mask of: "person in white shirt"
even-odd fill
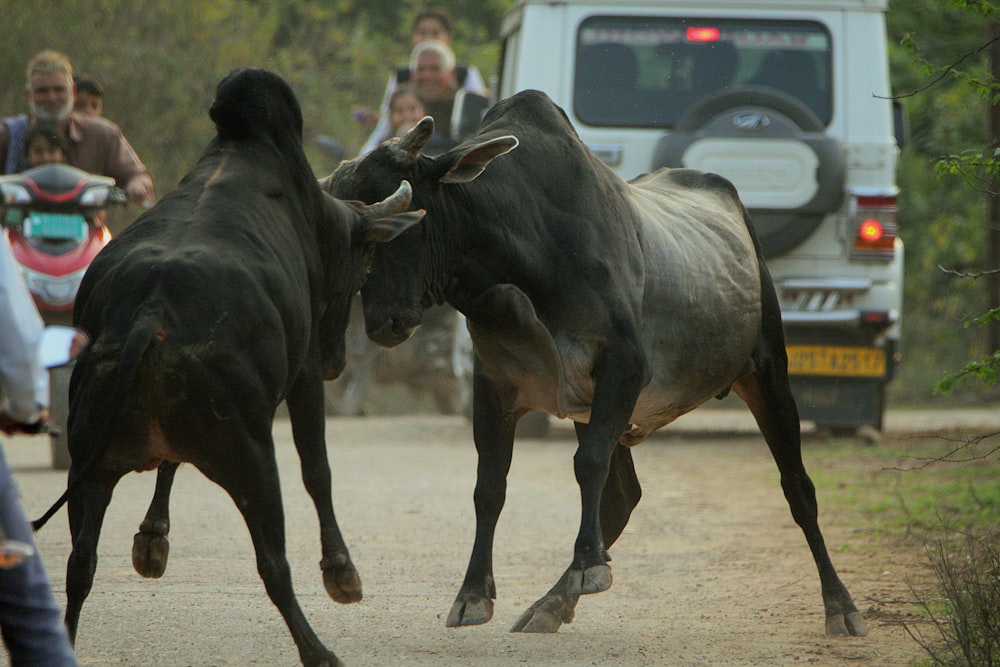
[[[389,77],[378,115],[366,109],[356,109],[354,115],[359,121],[370,126],[374,124],[374,129],[358,155],[364,155],[374,149],[386,137],[391,135],[390,131],[388,107],[389,100],[398,85],[411,80],[413,75],[412,60],[410,65],[397,68]],[[451,17],[446,11],[436,8],[427,8],[415,16],[411,33],[411,42],[414,47],[428,41],[442,42],[450,47],[453,38]],[[488,97],[488,90],[479,71],[474,65],[456,62],[454,68],[454,77],[456,89],[484,97]]]
[[[76,662],[59,607],[55,600],[28,521],[20,504],[18,489],[0,447],[0,615],[0,632],[13,665],[76,666]],[[43,324],[13,257],[6,235],[0,233],[0,379],[0,430],[7,434],[30,430],[45,420],[48,398],[48,375],[41,365],[39,350]],[[15,541],[17,549],[7,549],[8,540]]]

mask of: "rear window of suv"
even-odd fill
[[[593,17],[586,19],[578,31],[573,105],[576,116],[587,125],[672,128],[687,111],[711,94],[747,86],[762,87],[795,97],[827,125],[832,115],[831,39],[823,25],[809,21],[785,21],[642,17]]]

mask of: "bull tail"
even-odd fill
[[[112,406],[112,410],[104,414],[99,432],[98,445],[92,455],[79,469],[76,475],[68,480],[67,488],[56,502],[39,518],[31,523],[34,532],[40,530],[56,512],[65,504],[81,483],[95,468],[108,451],[112,438],[112,430],[116,421],[114,411],[120,411],[131,391],[136,379],[140,362],[156,333],[161,328],[161,319],[158,315],[147,316],[139,315],[125,342],[119,360],[117,377],[107,405]]]

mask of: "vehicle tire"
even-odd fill
[[[782,255],[796,247],[812,234],[827,214],[839,210],[843,200],[846,174],[844,151],[838,140],[826,134],[824,124],[811,109],[791,95],[766,87],[745,86],[710,94],[687,111],[670,132],[660,139],[655,150],[652,167],[690,167],[709,170],[708,164],[717,164],[719,159],[734,160],[729,166],[737,173],[752,171],[752,164],[735,156],[748,154],[752,141],[781,140],[783,145],[798,147],[794,159],[815,159],[815,190],[807,200],[796,203],[772,203],[765,184],[755,187],[752,180],[737,186],[745,200],[766,258]],[[735,153],[722,150],[722,146],[734,148]],[[753,203],[754,193],[763,198]]]
[[[787,117],[800,130],[806,132],[824,132],[824,125],[814,112],[796,98],[780,91],[764,87],[750,86],[742,86],[731,89],[725,89],[709,95],[687,110],[677,123],[675,130],[680,131],[690,131],[702,128],[714,118],[733,109],[744,107],[751,108],[756,107],[773,110]]]

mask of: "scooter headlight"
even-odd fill
[[[24,185],[13,183],[0,183],[0,196],[3,202],[8,205],[29,204],[32,202],[32,195]]]
[[[80,198],[80,205],[87,207],[103,207],[106,205],[109,193],[109,188],[105,187],[96,187],[86,191]]]

